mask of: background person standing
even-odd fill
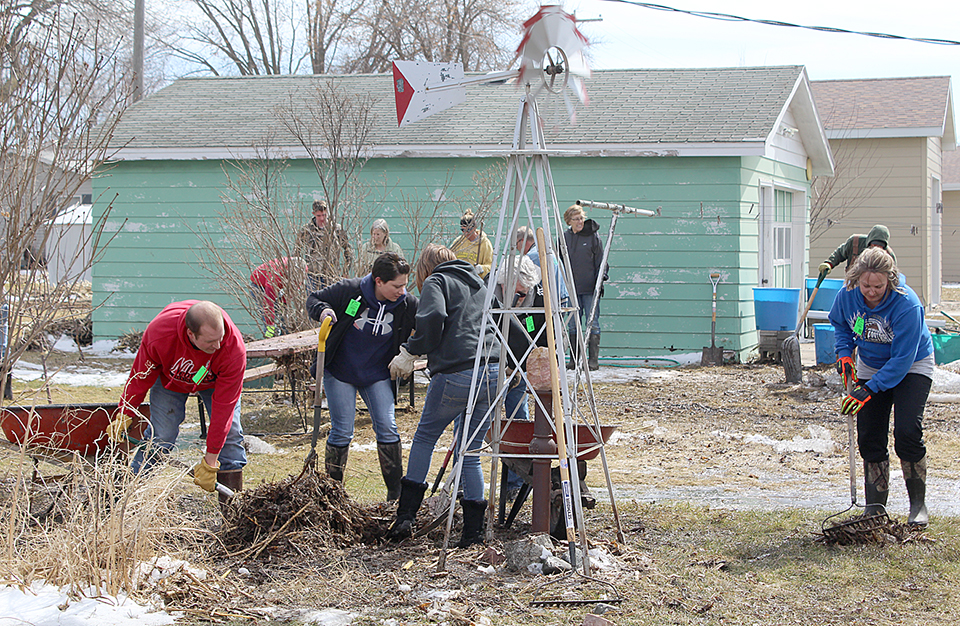
[[[332,223],[329,219],[329,208],[325,200],[316,200],[312,206],[313,218],[300,230],[295,245],[296,255],[305,259],[308,265],[308,273],[311,289],[320,289],[346,276],[352,275],[353,251],[344,229],[338,224]]]
[[[604,282],[608,277],[607,267],[601,268],[603,256],[603,247],[598,234],[599,224],[593,220],[586,219],[586,214],[581,206],[573,205],[564,212],[564,221],[571,227],[563,232],[574,280],[574,287],[579,307],[578,316],[571,318],[568,330],[571,344],[574,348],[571,360],[567,365],[567,369],[574,369],[576,361],[577,324],[582,324],[584,316],[588,315],[593,305],[594,293],[597,277],[602,273]],[[588,366],[590,370],[599,370],[598,362],[600,339],[600,309],[598,301],[594,318],[591,326],[588,330]],[[604,293],[601,285],[600,297]]]
[[[463,215],[460,221],[460,225],[462,234],[453,242],[449,249],[454,253],[457,259],[464,260],[475,266],[481,278],[486,278],[491,269],[493,257],[493,248],[488,238],[478,227],[475,215],[468,209]]]
[[[388,223],[383,219],[376,219],[373,223],[370,230],[370,238],[361,250],[358,263],[358,272],[360,276],[364,276],[371,271],[374,261],[382,254],[388,252],[396,254],[401,259],[405,258],[401,247],[390,239]]]

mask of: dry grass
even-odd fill
[[[137,596],[135,573],[137,565],[159,554],[181,554],[203,534],[175,505],[179,476],[156,472],[148,478],[132,476],[125,459],[103,459],[95,465],[79,460],[65,464],[57,476],[36,473],[33,459],[22,451],[4,477],[2,495],[5,500],[0,521],[0,541],[3,557],[0,561],[0,579],[26,586],[37,580],[57,585],[115,595],[121,591]]]

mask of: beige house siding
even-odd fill
[[[830,140],[837,164],[837,187],[848,200],[841,206],[833,206],[828,214],[820,217],[835,220],[815,241],[811,241],[810,266],[812,271],[852,234],[866,234],[874,224],[884,224],[890,229],[892,246],[896,253],[899,267],[925,304],[929,295],[928,278],[921,274],[922,261],[930,251],[924,231],[928,229],[929,211],[925,209],[929,196],[929,140],[925,138],[839,139]],[[842,278],[843,264],[832,273],[832,278]]]
[[[960,189],[952,190],[943,190],[942,241],[942,281],[946,283],[960,283]]]
[[[927,151],[925,181],[926,194],[921,215],[924,221],[920,235],[924,245],[922,266],[923,270],[922,280],[927,298],[923,300],[925,304],[936,304],[940,303],[941,271],[940,262],[941,244],[941,234],[940,215],[936,215],[936,204],[940,201],[937,184],[942,185],[942,157],[941,138],[936,136],[927,137]]]

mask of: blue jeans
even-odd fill
[[[393,444],[400,440],[395,420],[395,400],[391,378],[385,379],[366,386],[360,387],[341,381],[325,370],[323,382],[330,414],[331,426],[327,441],[331,446],[342,447],[348,446],[353,438],[356,409],[356,397],[358,392],[369,410],[377,442],[381,444]]]
[[[140,447],[135,454],[132,466],[134,472],[149,468],[158,461],[158,453],[169,453],[175,446],[181,425],[185,418],[185,407],[189,395],[164,388],[159,377],[150,390],[150,417],[149,424],[144,434],[144,440],[153,451],[144,459],[145,454],[144,447]],[[235,408],[232,422],[223,447],[218,455],[221,471],[242,469],[247,463],[246,453],[243,444],[243,433],[240,421],[240,402],[238,401]],[[212,415],[212,404],[213,388],[197,392],[205,406],[208,415]]]
[[[593,292],[577,295],[579,307],[578,316],[570,318],[568,326],[568,332],[572,334],[576,333],[577,325],[583,323],[585,317],[588,316],[593,302]],[[600,311],[600,306],[598,301],[596,313],[589,334],[600,335],[600,327],[599,323]]]
[[[409,455],[406,478],[417,483],[425,483],[435,445],[449,424],[455,422],[455,432],[462,437],[462,421],[469,401],[472,369],[450,374],[434,374],[428,388],[422,413]],[[498,364],[492,363],[481,369],[478,394],[469,428],[471,434],[480,425],[479,431],[466,447],[468,452],[480,449],[490,425],[489,406],[496,394]],[[480,456],[467,454],[464,458],[461,476],[464,499],[476,501],[482,500],[484,495],[484,482]]]
[[[510,389],[505,398],[505,406],[504,419],[511,419],[529,421],[529,415],[526,394],[526,382],[521,378],[518,385]],[[515,416],[514,409],[517,409]]]

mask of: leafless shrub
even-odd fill
[[[105,208],[79,242],[68,245],[61,232],[48,227],[50,220],[78,204],[80,187],[105,166],[111,155],[108,143],[122,110],[123,102],[101,93],[99,81],[113,73],[113,55],[89,53],[102,50],[97,29],[85,30],[74,22],[66,26],[61,20],[30,20],[15,11],[0,12],[0,34],[5,44],[0,53],[0,235],[0,280],[11,340],[0,364],[0,374],[5,373],[71,301],[86,272],[102,255],[107,242],[102,236],[105,223],[110,213],[111,199],[101,198]],[[57,276],[48,278],[42,267],[43,250],[59,248],[65,270]],[[0,392],[7,378],[0,375]]]

